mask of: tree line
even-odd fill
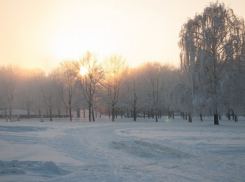
[[[225,114],[229,118],[232,113],[236,122],[240,116],[245,114],[245,33],[244,20],[234,14],[233,10],[221,3],[215,2],[206,7],[202,13],[184,23],[179,34],[180,60],[180,66],[177,68],[171,65],[158,62],[147,62],[135,68],[130,68],[122,57],[115,54],[107,57],[102,62],[98,62],[98,55],[89,51],[79,60],[65,60],[56,68],[46,75],[41,69],[26,69],[11,65],[0,67],[0,104],[5,116],[11,118],[13,109],[15,108],[27,110],[28,114],[32,111],[37,112],[40,118],[46,111],[51,120],[54,112],[60,116],[65,112],[72,121],[72,111],[89,110],[89,121],[95,121],[95,113],[107,113],[113,122],[119,111],[121,115],[132,116],[135,122],[139,113],[145,117],[154,117],[157,122],[163,111],[170,117],[174,117],[174,112],[179,111],[182,117],[192,122],[192,116],[200,116],[201,122],[203,116],[214,116],[214,124],[218,125],[220,117]]]
[[[173,86],[177,71],[169,65],[163,65],[158,62],[148,62],[136,68],[129,68],[122,56],[114,55],[109,56],[102,62],[98,62],[98,55],[89,51],[79,60],[65,60],[59,64],[59,66],[47,74],[40,69],[25,69],[12,65],[0,67],[1,76],[0,79],[0,102],[3,113],[2,114],[11,119],[13,109],[22,109],[27,111],[27,117],[30,117],[31,112],[38,113],[40,118],[44,113],[49,116],[51,122],[53,113],[61,117],[62,113],[66,113],[72,122],[72,111],[79,111],[85,109],[89,111],[89,121],[95,121],[95,112],[104,113],[111,116],[113,122],[117,114],[120,110],[121,115],[132,116],[136,122],[137,115],[141,112],[145,116],[155,116],[157,122],[160,111],[170,106],[169,96],[171,87]]]

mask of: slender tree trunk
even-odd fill
[[[174,111],[172,111],[172,119],[174,119],[175,115],[174,116]]]
[[[30,117],[30,111],[28,107],[28,120]]]
[[[238,118],[236,114],[235,115],[235,122],[239,121],[238,120]]]
[[[69,109],[69,116],[71,122],[72,120],[72,112],[70,107]]]
[[[122,110],[120,110],[121,114],[121,119],[122,117]]]
[[[192,117],[190,112],[189,114],[189,122],[193,123],[192,122]]]
[[[77,112],[77,118],[80,118],[80,109],[78,109]]]
[[[202,114],[200,112],[200,120],[203,121]]]
[[[217,110],[214,114],[214,125],[219,125],[218,115]]]
[[[91,117],[91,104],[89,104],[89,121],[90,123],[92,118]]]
[[[71,108],[71,100],[69,100],[69,113],[70,121],[72,121],[72,114],[71,111],[72,113]]]
[[[117,108],[115,111],[116,119],[117,117]]]
[[[133,113],[134,121],[136,121],[136,107],[133,108]]]
[[[58,110],[59,118],[61,118],[61,113],[59,108]]]
[[[232,111],[232,117],[234,121],[235,119],[235,117],[233,109]]]
[[[95,122],[95,118],[94,111],[92,108],[92,116],[93,122]]]
[[[52,111],[50,107],[50,121],[52,121]]]
[[[145,117],[145,110],[144,112],[144,119]]]
[[[83,111],[83,118],[85,118],[85,109],[83,109],[84,113]]]
[[[115,109],[113,105],[112,106],[112,122],[114,122],[115,118]]]
[[[110,119],[110,109],[108,109],[108,115]]]
[[[156,122],[158,122],[158,116],[157,112],[155,116]]]
[[[12,119],[12,109],[10,105],[9,114],[10,122]]]

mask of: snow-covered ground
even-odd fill
[[[5,122],[5,119],[0,120],[0,181],[86,181],[110,181],[114,182],[127,181],[172,181],[176,182],[185,181],[218,181],[222,182],[227,181],[245,181],[245,120],[240,118],[240,121],[236,123],[232,121],[221,120],[219,126],[214,126],[211,118],[206,118],[201,123],[198,118],[193,118],[193,123],[177,118],[173,120],[168,120],[165,118],[160,119],[158,123],[153,120],[144,119],[142,118],[135,122],[130,119],[117,119],[113,124],[109,119],[103,118],[93,122],[88,122],[84,120],[74,120],[72,123],[65,119],[54,119],[53,123],[46,120],[42,122],[38,119],[23,120],[16,122]]]

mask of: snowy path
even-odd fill
[[[197,120],[192,123],[179,119],[167,122],[163,119],[157,123],[152,120],[151,121],[142,119],[136,122],[132,122],[127,119],[118,119],[114,124],[106,119],[101,119],[104,121],[92,122],[80,122],[76,121],[72,122],[59,121],[38,123],[38,120],[9,123],[0,120],[0,172],[7,169],[9,170],[7,174],[0,174],[0,181],[93,181],[244,181],[245,177],[245,136],[244,132],[245,126],[245,121],[241,121],[237,123],[230,121],[221,121],[221,126],[216,126],[212,125],[212,121],[207,121],[201,122]],[[19,160],[19,168],[24,171],[24,174],[17,174],[13,173],[12,160]],[[51,164],[46,162],[51,160]]]

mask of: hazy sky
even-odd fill
[[[178,36],[182,25],[186,22],[188,17],[193,18],[196,13],[201,13],[206,6],[211,2],[216,2],[209,0],[0,0],[0,65],[10,63],[32,68],[39,67],[47,71],[57,66],[60,61],[67,58],[78,59],[85,51],[89,50],[99,53],[101,58],[112,53],[121,54],[132,66],[136,66],[142,62],[151,61],[172,62],[176,64],[179,62]],[[245,0],[223,0],[225,4],[234,10],[235,14],[245,18]]]

